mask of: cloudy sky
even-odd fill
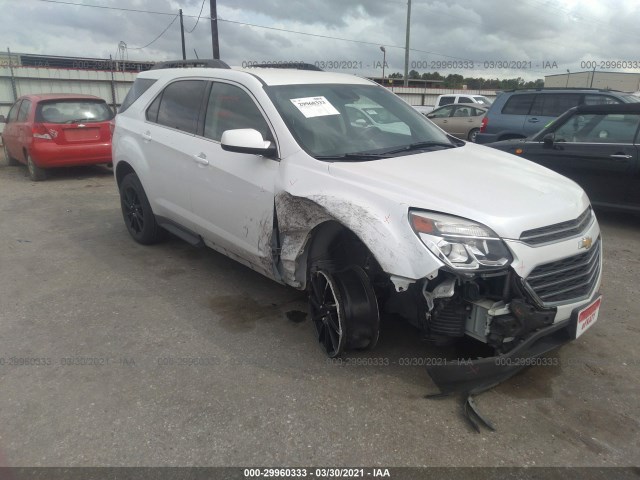
[[[640,17],[640,2],[632,0],[412,0],[410,69],[495,78],[521,77],[530,80],[552,74],[587,70],[594,60],[598,69],[624,70],[602,62],[621,61],[631,62],[627,71],[640,71],[640,57],[637,46],[640,39],[637,22]],[[314,63],[338,62],[338,70],[366,75],[380,75],[383,56],[379,46],[384,45],[387,51],[387,73],[403,71],[407,1],[403,0],[218,0],[221,58],[234,66],[257,61],[303,61]],[[205,0],[200,21],[191,33],[203,3],[199,0],[0,0],[2,15],[1,46],[14,52],[106,58],[117,53],[119,41],[126,42],[128,59],[159,60],[181,58],[179,20],[174,19],[180,7],[184,10],[187,57],[194,58],[194,49],[200,58],[211,56],[211,35],[209,18],[209,0]],[[166,29],[165,33],[148,47],[141,49],[159,36]],[[144,10],[149,12],[122,11],[118,9]],[[75,6],[73,3],[106,7]],[[441,62],[452,62],[447,69]]]

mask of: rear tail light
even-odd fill
[[[51,140],[52,138],[49,131],[48,131],[44,125],[39,123],[35,123],[33,126],[32,131],[33,138],[35,138],[47,140]]]
[[[485,133],[488,122],[488,119],[485,115],[482,120],[480,130],[481,133]]]
[[[110,119],[109,124],[110,134],[111,138],[113,138],[113,134],[115,127],[115,118],[111,120]]]

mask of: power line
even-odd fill
[[[173,19],[161,33],[153,40],[144,46],[142,47],[127,47],[127,49],[134,50],[140,50],[144,49],[148,47],[154,43],[163,36],[176,20],[179,16],[180,15],[175,15]]]
[[[133,12],[163,15],[171,16],[175,15],[174,13],[153,11],[120,7],[111,7],[102,5],[98,5],[79,3],[75,3],[67,1],[59,0],[37,0],[43,2],[57,4],[88,7],[110,10],[124,11]],[[195,18],[195,16],[187,16],[191,17]]]
[[[187,32],[187,33],[191,33],[194,31],[197,26],[203,10],[204,6],[206,0],[203,0],[201,6],[200,13],[199,11],[198,17],[195,24],[192,29]]]
[[[218,17],[217,21],[233,24],[241,25],[286,33],[290,33],[325,39],[342,41],[360,44],[379,46],[381,42],[373,42],[319,34],[255,24],[233,20],[223,19]],[[43,2],[76,6],[80,6],[112,10],[175,16],[173,20],[161,34],[148,44],[142,47],[131,47],[130,49],[137,50],[144,49],[159,39],[169,28],[179,16],[173,13],[143,10],[118,7],[110,7],[99,5],[81,3],[77,3],[61,0],[37,0]],[[409,51],[428,54],[451,59],[472,62],[480,62],[477,60],[418,49],[410,48]],[[204,0],[203,2],[199,16],[191,15],[183,15],[184,17],[211,20],[211,17],[201,15],[204,4]],[[405,46],[389,44],[385,43],[385,47],[405,50]],[[539,71],[531,70],[531,73],[544,73]]]

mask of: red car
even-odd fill
[[[6,123],[2,134],[5,159],[10,165],[19,162],[27,165],[30,177],[34,181],[45,180],[48,168],[111,163],[111,137],[110,122],[115,114],[102,98],[88,95],[64,94],[42,94],[21,96],[12,107],[6,119],[0,117],[0,121]]]

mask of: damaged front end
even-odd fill
[[[576,338],[577,317],[580,309],[596,299],[601,265],[600,244],[598,240],[591,251],[541,265],[523,279],[513,268],[511,254],[505,243],[485,226],[462,219],[424,212],[411,212],[410,217],[414,230],[428,249],[441,260],[444,266],[433,274],[411,285],[402,291],[398,287],[385,306],[387,310],[401,315],[421,330],[425,339],[437,346],[464,344],[464,350],[452,360],[434,362],[426,369],[443,395],[459,392],[471,395],[488,389],[507,379],[526,366],[537,364],[540,356]],[[580,305],[568,312],[565,306],[575,304]]]
[[[456,359],[433,363],[426,369],[442,394],[461,392],[472,394],[488,389],[505,380],[524,367],[533,364],[531,360],[540,356],[572,339],[570,320],[554,323],[557,308],[541,308],[532,301],[515,272],[510,267],[502,271],[467,274],[459,274],[442,269],[433,280],[426,279],[413,285],[405,292],[394,295],[387,304],[387,310],[400,314],[421,330],[424,338],[436,346],[450,346],[466,337],[465,350]]]

